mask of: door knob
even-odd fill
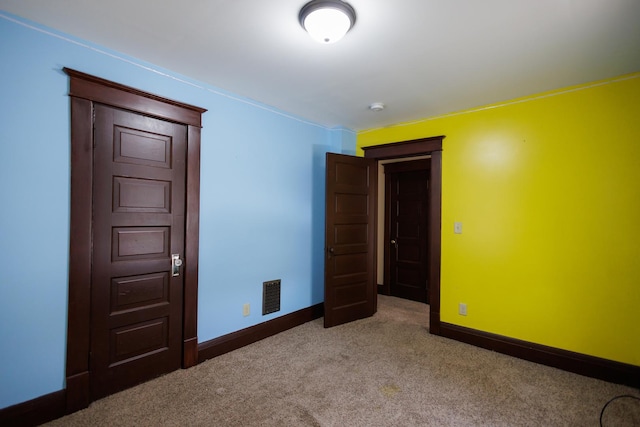
[[[393,239],[389,242],[397,248],[397,241],[394,239]]]

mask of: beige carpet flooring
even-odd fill
[[[613,397],[626,394],[640,396],[638,390],[539,365],[429,334],[427,330],[428,305],[380,295],[378,313],[373,317],[326,330],[319,319],[208,361],[188,370],[181,370],[95,402],[88,408],[52,422],[51,426],[433,426],[598,426],[601,409]],[[610,403],[602,417],[604,426],[640,426],[640,402],[626,397]]]

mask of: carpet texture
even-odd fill
[[[601,408],[612,398],[619,395],[640,396],[639,390],[573,374],[428,334],[428,305],[381,295],[376,316],[329,329],[323,329],[321,318],[185,370],[180,370],[95,402],[88,408],[47,424],[53,426],[430,426],[598,426]],[[603,426],[640,426],[640,402],[628,397],[611,402],[603,416]]]

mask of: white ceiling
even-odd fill
[[[298,24],[298,13],[305,0],[1,0],[0,7],[6,11],[275,107],[329,127],[340,126],[360,130],[420,119],[554,89],[640,71],[640,0],[348,0],[357,12],[357,23],[341,42],[324,46],[313,41]],[[378,113],[367,109],[372,102],[384,102],[388,108]]]

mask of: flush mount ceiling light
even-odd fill
[[[299,20],[302,27],[317,41],[324,44],[330,44],[339,41],[354,25],[356,18],[355,11],[351,5],[339,0],[312,0],[301,9],[299,15]]]

